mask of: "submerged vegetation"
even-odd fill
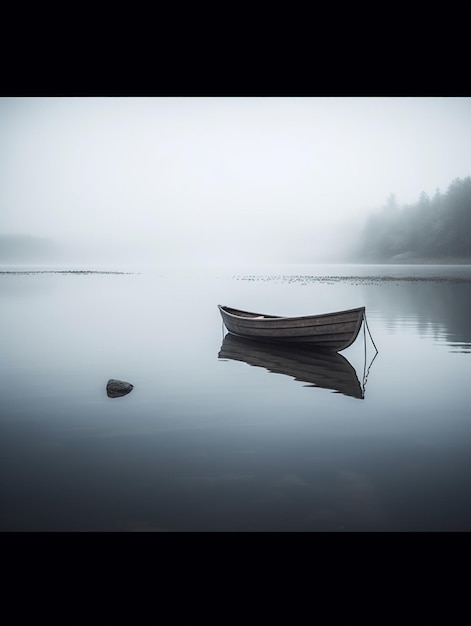
[[[369,217],[350,260],[354,261],[382,263],[459,262],[471,263],[471,176],[464,179],[455,178],[443,195],[438,188],[432,199],[423,191],[417,203],[400,207],[395,197],[392,193],[381,211]]]

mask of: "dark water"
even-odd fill
[[[4,531],[453,531],[471,530],[471,267],[362,266],[241,268],[237,269],[130,269],[131,273],[15,273],[29,268],[4,268],[0,278],[0,529]],[[240,360],[232,360],[216,304],[282,315],[319,313],[366,305],[369,328],[379,352],[377,356],[366,332],[333,363],[311,363],[309,372],[296,355],[261,355],[237,345]],[[133,391],[124,397],[108,398],[105,384],[112,377],[133,383]],[[264,367],[276,361],[275,373]]]

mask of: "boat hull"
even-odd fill
[[[229,332],[238,336],[250,339],[273,342],[309,344],[313,347],[334,351],[339,351],[345,349],[355,341],[364,318],[365,307],[318,315],[294,317],[282,317],[243,311],[229,307],[218,305],[225,326]]]

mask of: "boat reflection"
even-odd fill
[[[292,377],[298,381],[308,383],[308,386],[330,389],[337,393],[360,399],[364,399],[364,386],[361,385],[354,368],[346,358],[338,353],[316,350],[309,347],[290,344],[269,343],[246,339],[229,333],[224,337],[218,358],[241,361],[253,366],[262,367],[271,372],[284,374]]]

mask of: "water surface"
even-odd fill
[[[323,531],[470,530],[471,526],[471,375],[471,268],[467,266],[282,266],[241,268],[25,268],[3,267],[0,276],[0,369],[0,530],[20,531]],[[366,306],[368,322],[378,353],[363,328],[356,342],[333,363],[303,362],[297,355],[269,355],[239,350],[239,359],[227,358],[227,341],[216,304],[282,315],[300,315]],[[108,398],[105,384],[112,377],[133,383],[133,391],[121,398]]]

